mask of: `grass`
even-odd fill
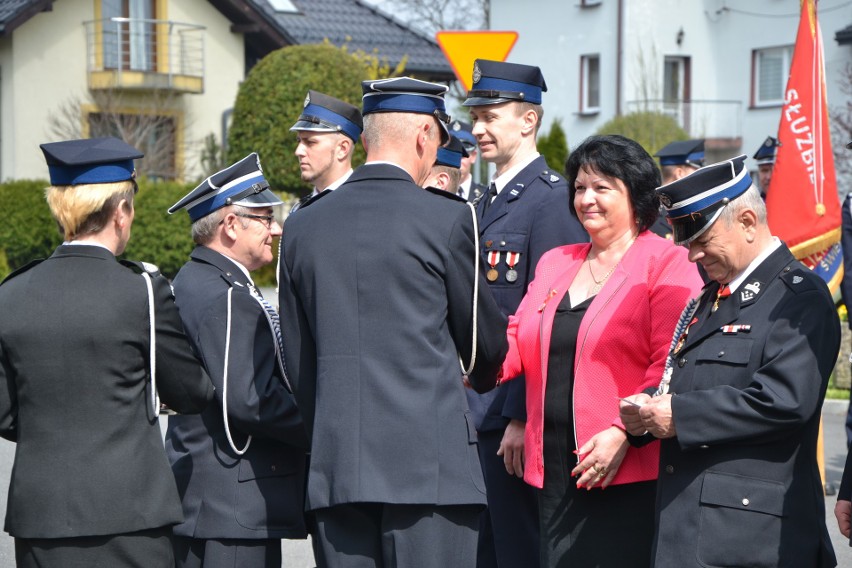
[[[830,384],[827,390],[825,399],[850,400],[850,389],[836,388]]]

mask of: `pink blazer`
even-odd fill
[[[646,230],[640,234],[603,287],[592,301],[581,323],[575,356],[573,395],[573,413],[577,447],[581,446],[597,433],[613,425],[622,428],[617,398],[639,393],[659,383],[676,323],[687,301],[702,289],[702,281],[695,266],[688,261],[686,250]],[[503,381],[523,373],[526,377],[527,419],[525,434],[525,481],[539,488],[543,486],[543,411],[549,348],[555,312],[591,248],[590,243],[558,247],[545,253],[538,262],[534,279],[514,316],[510,317],[508,331],[509,351],[502,369]],[[640,448],[630,447],[612,483],[619,484],[656,479],[658,471],[659,441]]]

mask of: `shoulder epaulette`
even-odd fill
[[[565,181],[563,176],[559,175],[551,169],[546,169],[538,176],[549,185],[552,186],[560,182]]]
[[[780,278],[784,281],[788,288],[796,294],[817,289],[818,277],[815,277],[814,273],[806,268],[798,267],[788,267],[781,273]]]
[[[467,201],[456,194],[433,187],[427,185],[424,189],[434,194],[449,198],[463,203]]]
[[[153,276],[159,276],[162,274],[156,265],[150,263],[139,261],[135,261],[124,259],[119,259],[119,262],[123,265],[129,268],[138,274],[147,273]]]
[[[3,279],[0,285],[25,272],[37,265],[46,259],[37,259],[32,261],[12,272]]]

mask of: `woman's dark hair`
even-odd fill
[[[585,167],[605,176],[621,180],[629,190],[629,195],[641,233],[653,225],[659,214],[660,203],[655,189],[661,185],[661,174],[654,159],[634,140],[618,135],[589,136],[570,154],[565,166],[565,173],[569,186],[569,204],[571,213],[576,217],[577,213],[574,208],[575,184],[579,171]]]

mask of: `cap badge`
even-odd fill
[[[259,157],[256,153],[255,155],[257,170],[261,173],[263,173],[262,167],[260,162]]]
[[[664,193],[660,193],[659,195],[659,199],[661,203],[664,207],[669,208],[672,206],[672,201],[670,196]]]
[[[305,98],[303,106],[306,107],[310,104],[311,100],[310,97],[310,93],[308,93]]]
[[[461,128],[460,122],[456,121],[452,124],[452,129],[455,131],[459,131]]]
[[[473,83],[475,84],[479,82],[482,76],[481,71],[478,65],[478,63],[474,63],[473,74],[472,79],[473,77]]]

